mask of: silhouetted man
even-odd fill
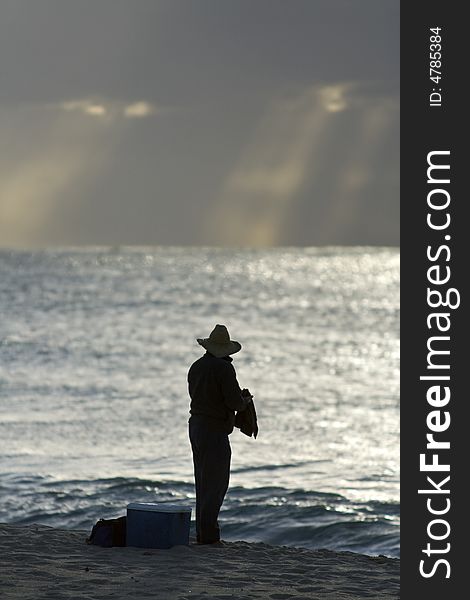
[[[240,351],[241,343],[231,340],[227,328],[223,325],[216,325],[208,338],[196,340],[207,352],[191,366],[188,373],[189,394],[191,398],[189,426],[189,434],[193,455],[196,495],[196,520],[197,542],[204,544],[220,542],[220,532],[218,517],[229,484],[231,449],[228,435],[233,431],[235,420],[235,411],[244,411],[253,398],[247,389],[240,389],[230,355]]]

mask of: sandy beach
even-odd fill
[[[63,530],[37,525],[23,527],[0,524],[0,598],[13,600],[42,599],[46,600],[114,598],[119,600],[157,598],[173,600],[239,599],[268,600],[312,600],[321,599],[342,600],[366,598],[385,600],[399,598],[399,560],[382,557],[371,557],[353,553],[271,546],[261,543],[231,542],[219,547],[198,545],[178,546],[168,550],[149,550],[128,547],[107,549],[86,544],[85,539],[89,532]]]

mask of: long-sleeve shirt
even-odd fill
[[[233,431],[235,416],[235,411],[240,411],[246,408],[248,401],[242,397],[241,389],[238,383],[231,357],[217,358],[207,352],[203,356],[192,364],[188,373],[188,387],[191,400],[190,409],[191,415],[200,415],[207,421],[214,430],[225,432],[229,434]]]

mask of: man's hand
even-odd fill
[[[253,396],[247,388],[244,388],[241,393],[243,398],[246,400],[247,404],[253,399]]]

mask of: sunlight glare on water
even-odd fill
[[[207,336],[216,323],[226,323],[233,338],[242,342],[243,350],[233,358],[241,385],[254,392],[260,431],[256,442],[235,431],[231,438],[233,452],[231,486],[251,491],[270,485],[293,491],[339,494],[352,502],[399,502],[399,397],[399,251],[386,248],[325,248],[253,250],[166,248],[92,248],[0,253],[1,347],[0,390],[2,474],[32,473],[62,480],[124,477],[187,484],[181,497],[192,493],[192,463],[187,431],[189,401],[185,376],[191,363],[202,354],[195,338]]]

